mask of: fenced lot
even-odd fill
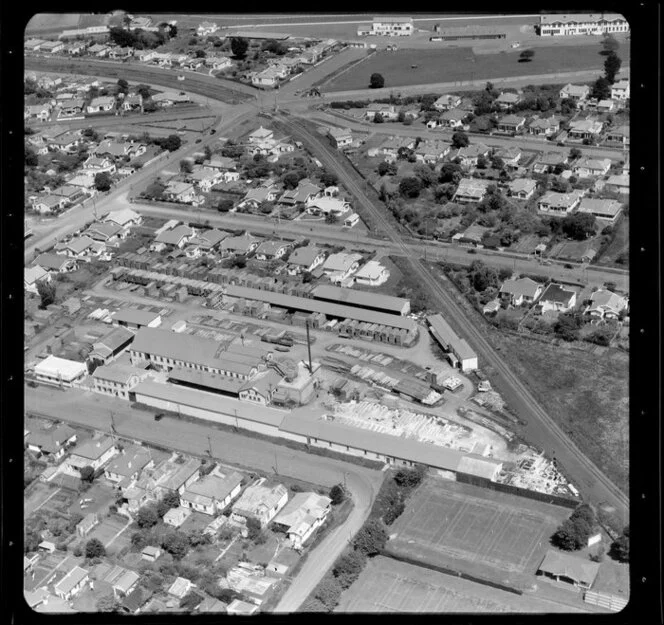
[[[560,522],[569,516],[569,510],[543,503],[482,488],[430,477],[414,494],[406,510],[395,523],[392,530],[397,536],[388,543],[388,551],[396,555],[410,558],[434,565],[466,573],[475,577],[519,588],[525,588],[533,585],[533,576],[549,545],[548,539]]]
[[[85,538],[83,542],[87,542],[92,538],[96,538],[106,545],[124,528],[128,519],[113,515],[103,519]],[[125,547],[130,545],[131,530],[127,529],[115,539],[109,547],[107,547],[107,551],[111,553],[117,553]]]
[[[76,495],[73,491],[66,489],[60,488],[58,484],[50,484],[35,480],[25,492],[24,507],[24,512],[26,518],[33,514],[36,510],[62,514],[66,513],[69,507],[75,499]]]
[[[543,602],[534,597],[525,595],[520,596],[455,577],[389,558],[379,556],[369,561],[359,578],[342,596],[336,612],[419,612],[442,613],[469,612],[549,612],[553,611],[568,612],[581,612],[566,605],[557,606],[552,602]]]

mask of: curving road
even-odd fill
[[[549,454],[553,453],[584,496],[596,503],[607,502],[614,506],[623,520],[628,518],[629,498],[599,470],[567,436],[536,400],[524,383],[512,371],[481,332],[468,318],[453,296],[441,287],[439,279],[420,263],[419,257],[407,246],[381,210],[366,196],[356,179],[357,175],[347,163],[340,162],[331,147],[326,145],[299,120],[293,120],[283,115],[275,116],[276,124],[286,129],[310,148],[324,164],[337,174],[344,185],[357,199],[380,223],[392,242],[400,247],[411,263],[415,272],[437,298],[442,313],[461,333],[476,351],[485,368],[490,367],[495,373],[495,385],[508,402],[527,423],[525,433],[529,441],[542,447]]]

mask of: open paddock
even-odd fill
[[[111,516],[102,520],[85,538],[85,543],[92,538],[96,538],[102,542],[107,548],[107,552],[116,553],[126,546],[130,546],[130,537],[131,533],[129,529],[119,534],[126,525],[126,521],[115,516]],[[108,545],[112,539],[112,544]]]
[[[569,516],[569,510],[532,500],[455,482],[451,482],[436,478],[429,478],[413,495],[405,511],[391,529],[397,535],[388,544],[388,551],[396,555],[415,559],[429,564],[467,573],[476,577],[519,588],[530,587],[533,582],[533,576],[548,547],[548,539],[559,523]]]
[[[420,84],[501,78],[508,76],[523,76],[597,69],[601,70],[605,58],[599,54],[602,48],[599,42],[582,46],[577,45],[538,47],[531,62],[518,63],[520,49],[488,54],[476,54],[471,46],[434,49],[401,49],[392,52],[380,51],[365,61],[334,79],[324,87],[325,93],[369,88],[369,77],[374,73],[381,73],[385,79],[385,88]],[[629,66],[629,48],[623,45],[619,51],[625,67]]]
[[[533,613],[556,612],[583,612],[584,610],[541,600],[531,596],[514,594],[389,558],[378,556],[368,562],[363,572],[353,585],[343,593],[336,612],[367,612],[456,613],[483,613],[528,612]]]

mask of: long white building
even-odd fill
[[[366,35],[403,36],[409,36],[413,34],[414,28],[413,19],[410,17],[374,17],[371,25],[364,25],[359,27],[357,32],[359,36]]]
[[[608,13],[586,14],[566,14],[544,15],[540,17],[539,32],[540,36],[599,35],[611,33],[625,33],[630,31],[629,24],[625,18],[619,14]]]

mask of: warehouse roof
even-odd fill
[[[129,365],[114,363],[113,364],[97,367],[92,375],[93,378],[114,382],[122,384],[126,384],[130,378],[138,373],[138,370]]]
[[[202,386],[212,389],[237,395],[244,384],[242,380],[204,371],[187,368],[179,368],[175,367],[168,375],[169,380]]]
[[[458,357],[463,360],[465,359],[476,358],[476,354],[464,339],[459,338],[444,318],[440,314],[427,316],[427,321],[434,337],[445,344],[450,346]]]
[[[266,302],[276,306],[301,311],[322,313],[329,316],[389,326],[414,332],[417,326],[413,320],[406,317],[381,312],[362,309],[352,306],[330,303],[308,298],[293,296],[241,286],[230,285],[225,289],[228,296]]]
[[[373,308],[378,308],[391,311],[395,314],[399,315],[409,303],[408,299],[371,292],[360,291],[342,287],[337,287],[329,285],[319,285],[313,289],[312,293],[315,299],[320,299],[331,300],[342,304],[346,304],[352,306],[369,306]]]
[[[160,316],[158,313],[142,310],[127,308],[116,311],[113,315],[113,321],[115,321],[143,325],[147,325]]]
[[[60,377],[65,381],[69,381],[86,372],[87,368],[85,364],[81,362],[60,358],[53,355],[50,355],[35,366],[35,373],[47,376]]]
[[[235,416],[239,419],[243,419],[278,427],[284,418],[284,413],[276,410],[259,405],[240,402],[230,398],[225,398],[215,394],[168,384],[163,384],[151,381],[143,381],[134,388],[137,398],[142,395],[226,415]]]

